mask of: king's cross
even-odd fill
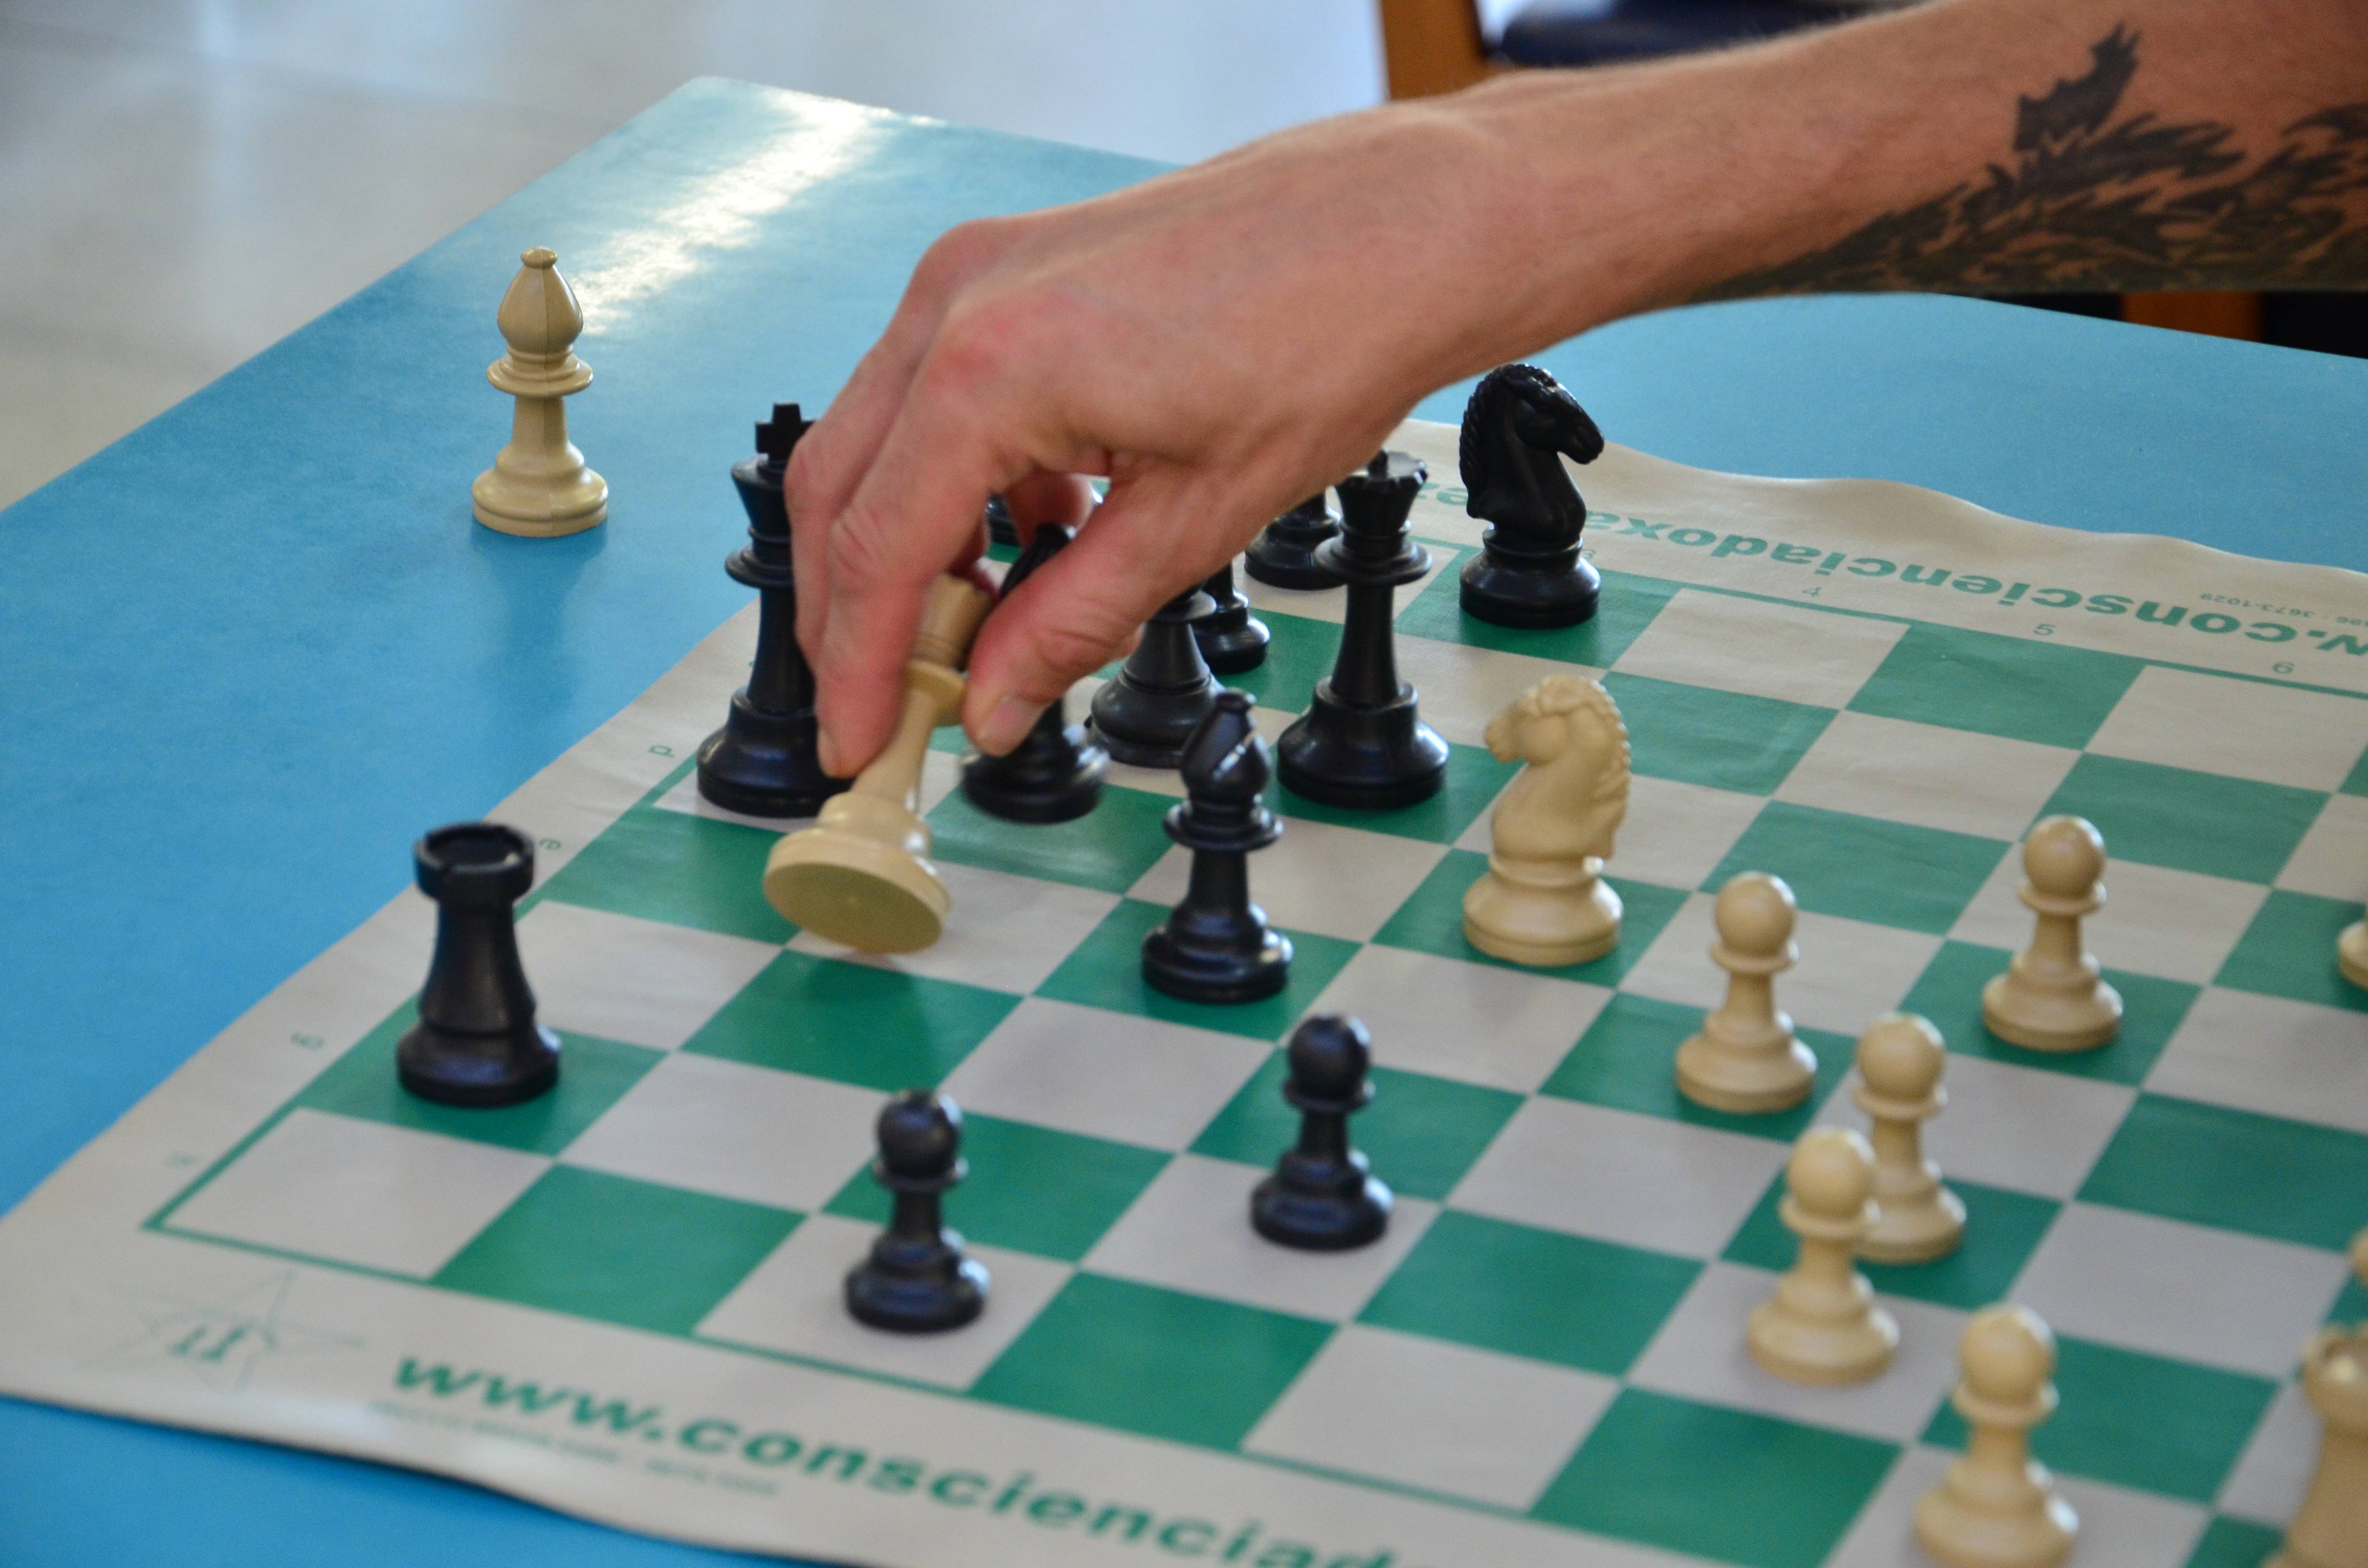
[[[797,442],[813,425],[803,417],[799,403],[775,404],[771,419],[756,426],[756,446],[768,466],[778,468],[786,464]]]

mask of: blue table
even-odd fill
[[[962,218],[1074,199],[1147,176],[1155,165],[713,80],[694,83],[494,211],[0,517],[0,795],[9,817],[0,846],[0,1070],[12,1107],[0,1145],[0,1204],[11,1204],[256,999],[398,891],[423,825],[477,815],[642,690],[747,597],[720,568],[744,525],[725,474],[774,399],[823,405],[892,310],[910,265],[935,233]],[[1764,474],[1890,477],[2062,526],[2169,533],[2252,554],[2368,568],[2368,364],[1952,299],[1778,301],[1673,312],[1610,326],[1542,356],[1619,441],[1691,464]],[[0,1401],[0,1561],[19,1568],[161,1561],[189,1568],[235,1564],[649,1565],[723,1559],[580,1524],[455,1483],[338,1460]],[[506,436],[507,411],[482,377],[500,347],[491,318],[523,246],[552,244],[572,276],[602,280],[582,351],[599,379],[572,407],[575,435],[615,494],[609,526],[564,541],[512,540],[469,524],[468,483]],[[1463,389],[1448,388],[1418,412],[1452,420]]]

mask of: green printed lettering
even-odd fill
[[[869,1455],[861,1449],[842,1448],[836,1445],[825,1445],[815,1452],[805,1467],[808,1474],[818,1473],[834,1460],[839,1460],[839,1480],[851,1480],[858,1474],[868,1461]]]
[[[456,1376],[449,1365],[439,1363],[422,1367],[414,1358],[404,1357],[396,1373],[397,1389],[410,1389],[426,1382],[435,1396],[446,1397],[461,1392],[478,1381],[482,1374],[474,1370]]]
[[[954,1471],[942,1473],[934,1480],[928,1489],[930,1497],[952,1506],[965,1507],[975,1506],[992,1483],[990,1478],[975,1472]]]
[[[1099,1536],[1121,1520],[1124,1524],[1121,1539],[1132,1541],[1140,1538],[1152,1525],[1152,1517],[1147,1511],[1112,1504],[1102,1507],[1087,1527],[1087,1534]]]
[[[1030,1503],[1026,1511],[1030,1521],[1052,1528],[1063,1528],[1084,1515],[1089,1506],[1084,1498],[1066,1493],[1050,1492],[1038,1494]]]
[[[688,1424],[677,1435],[677,1440],[685,1447],[705,1455],[723,1452],[740,1436],[740,1429],[735,1423],[720,1419],[703,1419]]]
[[[751,1463],[768,1466],[786,1464],[797,1458],[803,1447],[799,1439],[786,1433],[771,1432],[757,1435],[743,1445],[741,1456]]]
[[[1623,517],[1620,519],[1625,526],[1625,536],[1637,536],[1658,540],[1667,525],[1649,522],[1634,517]]]
[[[1829,575],[1847,559],[1844,551],[1834,551],[1827,556],[1816,569],[1816,575]]]
[[[573,1417],[577,1426],[605,1425],[610,1432],[620,1435],[629,1435],[646,1426],[655,1426],[660,1423],[661,1412],[658,1407],[633,1407],[621,1401],[595,1401],[590,1394],[578,1394]]]
[[[2128,611],[2132,602],[2127,597],[2110,595],[2097,595],[2090,597],[2083,607],[2088,612],[2104,614],[2121,614]]]
[[[1022,1471],[1013,1478],[1005,1487],[993,1505],[991,1511],[999,1514],[1007,1512],[1032,1483],[1034,1479],[1031,1472]]]
[[[883,1459],[870,1476],[867,1484],[875,1489],[894,1493],[910,1492],[917,1486],[927,1468],[924,1461],[909,1458],[894,1457]]]
[[[1668,542],[1691,547],[1697,547],[1711,544],[1717,537],[1714,531],[1697,528],[1676,528],[1668,535]]]
[[[2018,582],[2012,585],[2000,602],[2009,605],[2018,602],[2029,589],[2029,584]]]
[[[2056,608],[2071,608],[2080,604],[2082,597],[2078,591],[2052,587],[2038,590],[2031,596],[2032,603]]]
[[[1284,1540],[1273,1542],[1256,1559],[1254,1568],[1312,1568],[1315,1561],[1315,1549],[1297,1542]]]
[[[1468,504],[1469,497],[1468,491],[1462,487],[1449,487],[1439,490],[1437,499],[1441,503],[1448,506],[1461,507]]]
[[[1813,547],[1779,542],[1770,552],[1771,559],[1777,562],[1789,564],[1808,564],[1819,560],[1819,551]]]
[[[1326,1568],[1391,1568],[1395,1559],[1392,1551],[1384,1550],[1369,1556],[1345,1555],[1333,1560]]]
[[[1961,576],[1955,579],[1953,585],[1957,590],[1969,593],[1986,595],[1998,593],[2002,585],[1998,580],[1985,576]]]
[[[2318,645],[2318,652],[2342,652],[2357,655],[2368,653],[2368,644],[2364,644],[2352,635],[2347,634],[2329,638]]]
[[[1228,1544],[1223,1556],[1223,1561],[1232,1562],[1240,1558],[1262,1530],[1262,1522],[1255,1519],[1246,1522]]]
[[[2292,642],[2296,635],[2294,626],[2282,622],[2265,621],[2255,623],[2245,631],[2245,635],[2251,640],[2271,642]]]
[[[1950,574],[1946,569],[1930,569],[1928,576],[1926,568],[1912,564],[1901,570],[1900,575],[1902,582],[1925,585],[1940,585],[1948,580]]]
[[[1748,536],[1728,535],[1720,540],[1711,552],[1713,558],[1734,555],[1759,555],[1768,551],[1768,540]]]
[[[2240,623],[2236,617],[2217,612],[2206,612],[2198,614],[2189,622],[2193,629],[2210,633],[2222,634],[2237,630]]]
[[[536,1382],[523,1381],[513,1384],[499,1377],[487,1375],[483,1389],[484,1402],[489,1406],[513,1404],[528,1414],[537,1414],[577,1396],[575,1390],[564,1388],[544,1392]]]
[[[1888,560],[1862,556],[1852,559],[1847,569],[1854,574],[1870,577],[1878,577],[1887,575],[1896,570],[1896,564]]]
[[[2174,605],[2165,613],[2162,607],[2155,601],[2146,601],[2140,605],[2136,612],[2137,619],[2142,621],[2165,625],[2178,625],[2187,613],[2186,607]]]
[[[1162,1549],[1184,1556],[1201,1556],[1206,1554],[1218,1533],[1218,1527],[1206,1521],[1187,1518],[1171,1520],[1163,1525],[1156,1539]]]

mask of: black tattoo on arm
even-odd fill
[[[1714,285],[1700,297],[1715,300],[1782,293],[1915,289],[1967,292],[2112,291],[2157,288],[2368,287],[2368,101],[2333,108],[2295,121],[2264,156],[2241,148],[2231,125],[2209,120],[2169,122],[2150,112],[2114,116],[2137,66],[2138,36],[2120,26],[2092,48],[2092,69],[2076,81],[2058,80],[2043,98],[2019,98],[2011,161],[1913,207],[1883,215],[1832,245]]]

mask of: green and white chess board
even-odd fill
[[[497,811],[542,843],[521,948],[566,1062],[556,1094],[513,1110],[452,1111],[404,1097],[390,1060],[425,964],[433,911],[408,893],[279,989],[0,1224],[0,1386],[14,1392],[439,1470],[637,1529],[896,1568],[1207,1561],[1261,1568],[1441,1568],[1715,1561],[1775,1568],[1914,1563],[1907,1516],[1964,1434],[1945,1402],[1964,1318],[2010,1298],[2057,1330],[2062,1409],[2035,1443],[2083,1517],[2080,1564],[2252,1564],[2272,1546],[2317,1453],[2317,1422],[2291,1381],[2300,1344],[2324,1320],[2368,1317],[2341,1251],[2368,1217],[2368,998],[2336,977],[2330,949],[2368,877],[2368,597],[2354,574],[2250,562],[2160,540],[2074,535],[1892,484],[1740,481],[1616,450],[1584,473],[1604,610],[1583,629],[1509,633],[1460,616],[1453,571],[1474,546],[1443,426],[1407,426],[1434,479],[1415,517],[1440,567],[1399,600],[1399,660],[1454,754],[1444,795],[1405,812],[1358,816],[1278,796],[1287,835],[1252,862],[1253,891],[1297,948],[1285,994],[1232,1009],[1176,1003],[1141,984],[1137,945],[1183,886],[1184,859],[1161,833],[1174,778],[1120,767],[1095,814],[1054,828],[989,820],[954,792],[956,735],[941,733],[925,792],[956,913],[936,949],[894,960],[858,958],[782,924],[757,887],[778,827],[706,807],[688,774],[753,644],[746,614]],[[1804,1390],[1751,1367],[1741,1323],[1792,1254],[1773,1208],[1790,1140],[1813,1121],[1855,1122],[1845,1084],[1855,1033],[1895,1006],[1929,1015],[1948,1038],[1950,1104],[1928,1141],[1971,1213],[1966,1246],[1941,1264],[1868,1270],[1904,1334],[1896,1367],[1860,1389]],[[1478,744],[1489,715],[1545,673],[1600,674],[1632,731],[1634,801],[1611,871],[1628,909],[1622,945],[1603,960],[1547,972],[1495,963],[1463,943],[1459,899],[1484,864],[1488,804],[1511,775]],[[955,1335],[907,1340],[854,1325],[837,1292],[886,1208],[866,1173],[876,1108],[910,1085],[939,1085],[964,1108],[971,1176],[948,1210],[995,1277],[986,1316]],[[1246,1197],[1296,1127],[1280,1095],[1282,1037],[1313,1009],[1354,1013],[1372,1028],[1379,1096],[1354,1131],[1401,1201],[1383,1242],[1349,1256],[1295,1255],[1254,1237]],[[1822,1062],[1811,1107],[1753,1119],[1700,1111],[1675,1095],[1670,1060],[1725,981],[1708,959],[1710,892],[1744,868],[1781,873],[1800,898],[1799,960],[1778,992]],[[2021,833],[2066,810],[2103,830],[2111,901],[2088,935],[2129,1007],[2123,1037],[2097,1053],[2046,1057],[1986,1037],[1977,994],[2031,927],[2015,897]],[[1271,656],[1241,684],[1279,728],[1330,664],[1340,597],[1263,592]]]

